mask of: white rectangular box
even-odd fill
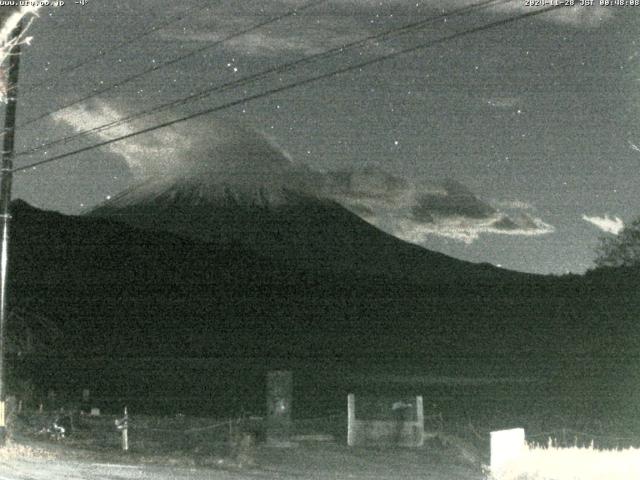
[[[525,450],[525,432],[523,428],[517,428],[513,429],[490,432],[491,452],[490,466],[492,473],[497,473],[505,468],[511,462],[515,461],[522,456]]]

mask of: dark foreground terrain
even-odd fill
[[[8,359],[17,380],[31,380],[41,396],[51,389],[74,396],[85,387],[113,399],[120,397],[147,402],[135,408],[162,413],[158,397],[194,398],[209,415],[226,415],[238,409],[252,410],[262,402],[261,383],[266,369],[292,369],[301,383],[297,396],[320,404],[341,402],[352,385],[341,377],[346,370],[423,376],[529,378],[553,383],[533,391],[541,405],[561,403],[593,413],[626,409],[635,418],[640,390],[640,323],[636,320],[640,305],[640,271],[636,269],[605,269],[578,276],[555,277],[523,274],[460,261],[392,238],[333,204],[314,203],[312,212],[273,211],[258,218],[272,218],[268,225],[246,220],[246,229],[267,230],[269,241],[284,241],[282,252],[255,239],[246,244],[232,239],[199,239],[168,232],[139,229],[112,219],[65,216],[16,202],[13,209],[10,303],[13,314],[7,325],[14,347]],[[457,404],[473,393],[443,392]],[[178,406],[170,404],[166,412],[186,409],[182,400]],[[508,388],[499,395],[519,394],[521,390]]]
[[[60,479],[230,479],[272,478],[277,479],[375,479],[420,478],[438,480],[473,480],[483,478],[482,452],[470,442],[452,436],[460,445],[451,444],[448,440],[430,435],[423,448],[403,449],[395,447],[348,447],[342,433],[346,419],[341,416],[295,422],[291,445],[286,448],[269,447],[259,437],[246,441],[229,430],[227,422],[181,417],[164,418],[141,416],[132,421],[130,451],[120,451],[119,436],[113,428],[113,416],[83,417],[77,424],[73,434],[65,438],[54,439],[42,434],[34,434],[34,426],[46,420],[47,414],[33,413],[21,416],[13,438],[7,447],[0,452],[0,478],[13,480]],[[234,419],[231,426],[238,426]]]
[[[0,452],[0,478],[7,480],[72,479],[191,479],[246,480],[256,478],[289,480],[298,479],[367,479],[394,480],[401,478],[440,480],[486,480],[489,457],[489,429],[491,425],[526,426],[528,442],[546,445],[551,438],[556,447],[593,446],[597,448],[624,448],[640,444],[640,436],[621,438],[620,431],[630,435],[628,426],[597,423],[568,425],[569,418],[498,417],[491,419],[467,418],[458,421],[443,415],[426,417],[425,445],[416,449],[377,445],[350,447],[346,446],[346,419],[344,414],[294,421],[290,444],[286,447],[272,447],[257,433],[261,420],[257,418],[219,420],[184,416],[132,416],[129,432],[130,451],[121,451],[120,434],[114,429],[114,415],[78,417],[71,434],[62,438],[54,438],[40,430],[54,416],[52,412],[24,412],[14,421],[11,440]]]
[[[406,468],[406,478],[477,478],[487,457],[488,431],[519,426],[543,439],[545,432],[587,441],[591,432],[615,447],[617,438],[637,440],[640,402],[640,322],[640,277],[638,269],[601,269],[582,276],[547,277],[504,271],[490,266],[465,263],[394,239],[330,204],[313,204],[314,212],[276,211],[258,218],[272,218],[269,240],[283,246],[279,251],[253,237],[252,242],[188,236],[179,233],[136,228],[111,218],[69,217],[15,203],[14,208],[10,301],[14,313],[7,324],[12,347],[8,358],[10,391],[21,398],[26,409],[68,407],[79,401],[83,388],[91,391],[93,405],[116,415],[126,404],[133,418],[143,415],[233,419],[243,415],[265,416],[265,372],[279,368],[293,371],[293,413],[295,420],[345,414],[346,394],[423,395],[426,415],[441,415],[445,427],[434,446],[412,451],[349,450],[345,445],[343,428],[315,429],[309,434],[332,435],[333,441],[303,443],[285,451],[269,449],[257,440],[252,454],[255,464],[232,467],[235,455],[223,441],[217,449],[187,436],[174,445],[162,431],[146,439],[151,448],[148,454],[132,426],[132,452],[127,458],[117,454],[117,435],[104,445],[78,434],[59,443],[70,448],[93,447],[88,457],[71,460],[66,457],[51,464],[63,470],[45,477],[38,460],[21,457],[11,478],[89,478],[92,470],[105,478],[153,477],[182,478],[191,471],[156,466],[175,452],[195,469],[193,475],[286,478],[396,478],[398,469]],[[471,464],[452,438],[478,439],[476,463]],[[95,464],[137,461],[151,453],[153,467],[103,467]],[[95,446],[111,451],[104,460],[96,460]],[[27,436],[27,446],[39,440]]]

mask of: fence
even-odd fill
[[[373,444],[381,444],[411,447],[419,447],[423,445],[424,439],[424,423],[423,400],[421,396],[416,396],[410,402],[402,399],[378,398],[374,401],[369,403],[369,408],[356,407],[356,398],[354,394],[348,394],[348,425],[347,442],[349,446]]]

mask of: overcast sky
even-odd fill
[[[332,56],[174,108],[157,117],[145,119],[15,160],[20,166],[181,115],[219,105],[289,83],[386,55],[387,60],[216,112],[211,125],[230,122],[253,128],[266,135],[294,160],[325,176],[325,188],[332,196],[374,224],[402,238],[465,260],[489,262],[511,269],[548,273],[581,272],[591,267],[599,235],[612,235],[638,214],[640,150],[640,7],[585,7],[565,8],[401,54],[404,49],[432,43],[439,38],[532,11],[519,0],[436,20],[409,34],[372,41]],[[469,5],[471,1],[336,0],[323,2],[244,35],[236,33],[309,3],[297,0],[235,1],[91,0],[83,7],[69,0],[64,7],[43,9],[31,28],[32,44],[24,50],[20,74],[19,125],[152,67],[202,48],[200,53],[18,129],[18,151],[280,65]],[[75,214],[106,199],[147,175],[159,161],[179,161],[172,151],[202,132],[203,118],[192,131],[188,126],[96,150],[15,174],[14,194],[39,207]],[[147,35],[140,36],[155,26],[162,27]]]

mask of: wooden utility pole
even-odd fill
[[[1,224],[0,261],[0,442],[4,443],[6,436],[5,411],[5,367],[4,363],[5,351],[5,328],[8,315],[7,308],[7,280],[9,237],[10,210],[15,134],[15,124],[17,104],[17,88],[20,54],[20,38],[22,31],[22,24],[21,20],[11,34],[9,41],[12,46],[9,52],[9,63],[6,82],[7,100],[5,111],[5,120],[1,168],[0,173],[0,220]]]

